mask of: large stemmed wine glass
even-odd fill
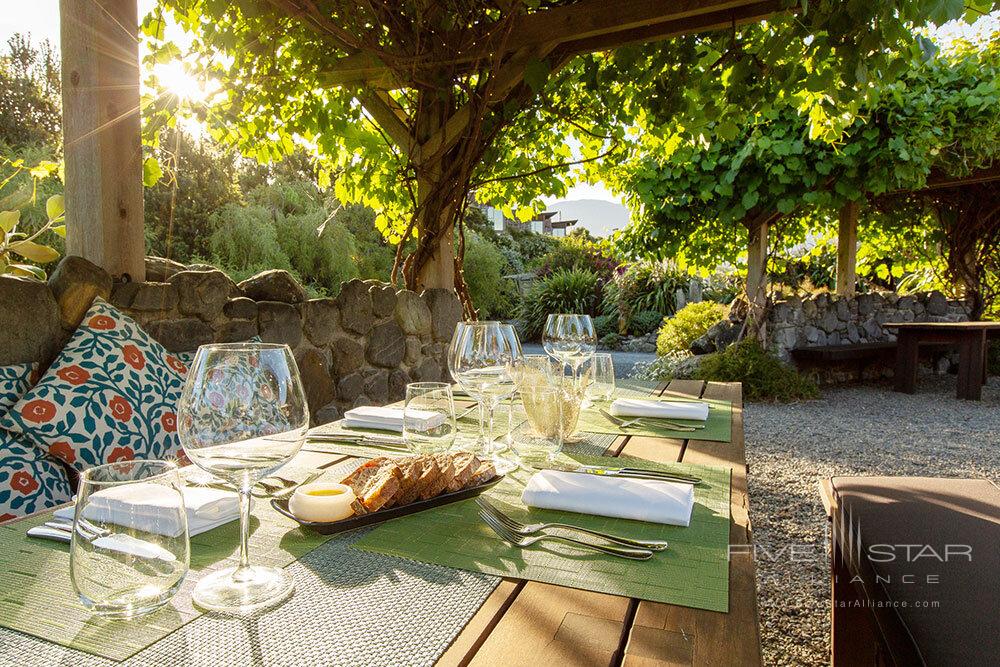
[[[543,346],[547,354],[572,370],[573,379],[575,384],[579,367],[596,353],[596,335],[593,321],[589,315],[575,314],[549,314],[543,332]]]
[[[509,463],[498,457],[492,439],[493,419],[497,404],[513,384],[511,373],[513,358],[510,344],[504,336],[499,321],[464,323],[457,326],[449,353],[449,369],[459,385],[479,403],[479,437],[476,445],[477,453],[494,459],[498,469],[510,467]]]
[[[178,408],[178,434],[185,453],[197,467],[235,484],[241,497],[239,565],[216,572],[201,579],[193,593],[194,601],[201,607],[213,610],[243,612],[275,604],[291,594],[294,584],[282,569],[250,564],[248,550],[251,489],[258,480],[273,473],[295,456],[302,446],[309,423],[309,413],[296,362],[288,346],[278,344],[239,343],[200,346],[188,375]]]
[[[509,370],[507,386],[503,387],[508,409],[507,414],[508,418],[507,431],[504,437],[505,448],[513,453],[514,409],[518,385],[518,379],[517,375],[524,356],[520,340],[513,325],[507,324],[501,324],[501,332],[511,349],[511,361]]]

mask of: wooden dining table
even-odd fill
[[[744,439],[741,384],[678,380],[653,388],[652,395],[732,401],[731,442],[723,442],[617,435],[604,454],[608,456],[624,455],[659,462],[679,462],[726,467],[731,470],[731,503],[728,613],[659,603],[509,577],[502,580],[443,651],[436,655],[437,666],[492,665],[626,665],[634,667],[761,665],[761,653],[756,596],[755,567],[748,510],[747,475]],[[309,450],[306,446],[289,465],[304,468],[330,468],[350,461],[350,456]],[[44,640],[23,635],[19,651],[58,648]],[[264,655],[285,649],[280,645],[261,645],[254,648],[253,655]],[[70,664],[86,655],[65,647],[61,662]],[[335,632],[310,638],[310,642],[337,642]],[[217,650],[225,652],[235,639],[219,636]],[[252,639],[262,643],[279,641],[262,632]],[[0,628],[0,646],[11,638],[10,631]],[[85,664],[133,664],[99,660]],[[12,657],[0,649],[0,663]],[[179,658],[171,664],[186,664],[191,658]],[[155,652],[157,643],[136,658]],[[139,660],[137,664],[161,664]]]
[[[958,380],[956,394],[959,399],[981,400],[982,388],[987,378],[987,342],[991,339],[1000,339],[1000,322],[971,321],[967,322],[921,322],[887,323],[882,327],[897,330],[897,341],[895,371],[895,391],[910,394],[915,393],[916,387],[920,344],[945,344],[955,346],[959,353]]]

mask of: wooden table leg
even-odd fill
[[[960,353],[957,394],[958,399],[975,400],[981,400],[981,394],[985,369],[985,331],[969,331],[962,334],[959,347]]]
[[[895,391],[910,394],[915,394],[918,365],[919,340],[916,333],[900,329],[897,340],[895,371]]]

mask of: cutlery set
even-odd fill
[[[556,541],[631,560],[648,560],[656,552],[666,550],[669,543],[658,540],[638,540],[568,524],[550,523],[522,524],[502,512],[480,496],[475,500],[480,509],[479,516],[501,539],[519,548],[525,548],[543,540]],[[551,529],[574,532],[598,538],[610,544],[599,544],[545,531]]]
[[[686,432],[692,432],[704,428],[704,424],[696,425],[688,425],[661,418],[645,417],[639,417],[626,420],[615,416],[602,408],[598,408],[600,414],[613,424],[622,428],[626,428],[645,425],[649,425],[665,427],[674,430]]]

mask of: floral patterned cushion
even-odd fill
[[[31,363],[25,363],[0,367],[0,413],[4,412],[14,405],[36,381],[37,364]]]
[[[0,427],[24,434],[28,440],[45,452],[80,470],[105,463],[136,458],[174,458],[179,451],[175,412],[187,369],[186,365],[151,338],[133,321],[102,300],[96,299],[67,345],[43,377],[0,421]]]
[[[71,501],[72,494],[67,474],[60,464],[17,435],[0,429],[0,523]]]

